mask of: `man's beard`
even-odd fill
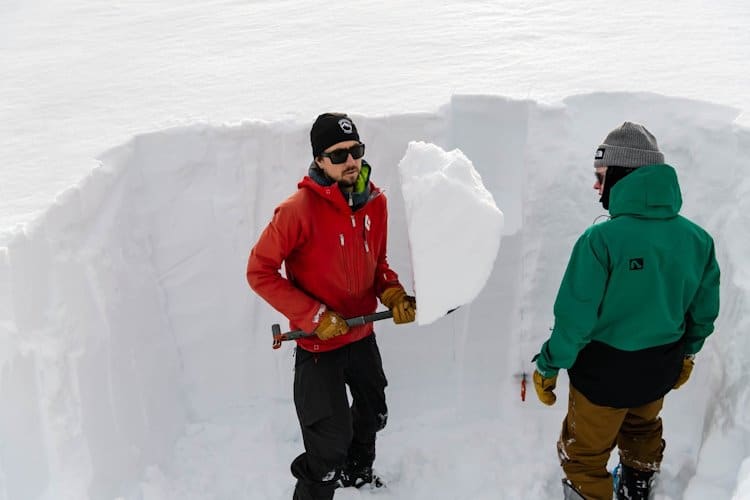
[[[358,174],[354,179],[350,181],[345,178],[348,176],[357,173],[356,169],[348,173],[344,172],[341,179],[337,183],[339,187],[346,188],[353,188],[357,182]]]

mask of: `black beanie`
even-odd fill
[[[359,141],[359,137],[357,129],[354,123],[346,114],[340,113],[325,113],[318,116],[313,125],[310,131],[310,137],[313,157],[317,157],[327,148],[337,143],[352,140]]]

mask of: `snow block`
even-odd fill
[[[429,324],[443,316],[452,309],[470,303],[480,292],[488,280],[499,248],[504,218],[492,195],[483,185],[481,177],[467,157],[458,149],[446,152],[436,145],[422,142],[411,142],[399,165],[402,193],[404,197],[415,290],[418,302],[417,321],[420,325]]]

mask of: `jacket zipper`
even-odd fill
[[[352,294],[352,284],[351,282],[352,268],[345,244],[345,237],[344,233],[340,233],[339,236],[341,252],[346,278],[347,289],[350,295]]]
[[[356,279],[358,275],[357,263],[358,259],[356,254],[357,250],[354,244],[356,241],[356,229],[357,223],[355,214],[351,214],[352,232],[352,245],[350,249],[351,267],[352,272],[350,275],[350,292],[352,295],[355,290],[359,291],[359,283]]]
[[[364,218],[363,231],[363,236],[365,252],[369,253],[368,235],[370,227],[370,219],[368,214],[365,214]]]

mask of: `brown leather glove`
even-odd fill
[[[556,400],[556,396],[553,391],[556,387],[557,375],[549,378],[543,377],[539,371],[535,369],[533,376],[534,387],[539,400],[546,405],[553,405]]]
[[[386,289],[382,294],[380,299],[383,304],[393,312],[393,319],[394,323],[398,324],[414,322],[416,314],[416,301],[414,297],[407,295],[402,287],[399,286]]]
[[[314,332],[321,340],[325,341],[337,336],[347,333],[349,329],[345,319],[337,313],[327,309],[322,315],[319,323]]]
[[[673,387],[673,389],[677,389],[687,382],[687,381],[690,376],[694,366],[694,360],[692,356],[687,356],[683,358],[683,363],[681,371],[679,376],[676,382]]]

